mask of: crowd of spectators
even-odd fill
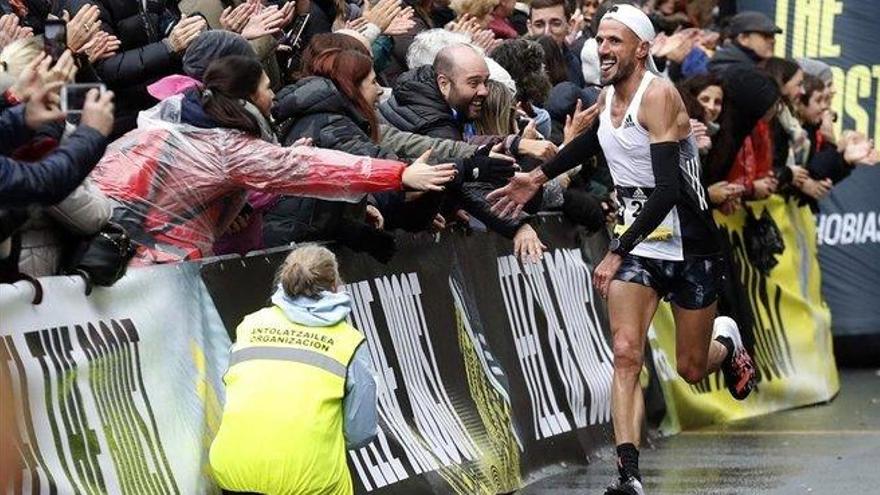
[[[548,183],[518,218],[504,219],[494,212],[485,197],[518,170],[528,171],[545,162],[596,121],[592,109],[601,89],[594,33],[603,14],[621,0],[400,0],[198,1],[191,2],[116,0],[0,1],[0,84],[3,92],[0,128],[0,282],[71,272],[87,243],[110,227],[121,228],[136,246],[131,265],[171,262],[313,241],[335,241],[386,263],[395,253],[394,229],[435,232],[455,226],[492,230],[513,240],[516,253],[534,261],[546,248],[530,223],[540,211],[558,211],[593,232],[615,221],[616,204],[607,167],[599,157]],[[729,1],[650,0],[637,3],[648,13],[659,35],[651,50],[656,66],[680,88],[702,156],[703,178],[713,206],[727,215],[776,193],[798,199],[812,207],[856,166],[879,161],[873,142],[854,130],[836,134],[830,103],[835,91],[829,66],[817,61],[774,58],[775,41],[782,31],[762,13],[734,12]],[[91,91],[79,113],[60,111],[61,87],[75,83],[102,83],[107,91]],[[66,51],[52,60],[42,34],[59,20],[66,22]]]

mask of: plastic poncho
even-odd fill
[[[211,255],[215,238],[226,229],[245,203],[247,190],[307,196],[331,200],[358,201],[367,193],[400,189],[404,163],[358,156],[341,152],[310,147],[282,147],[238,131],[225,128],[205,128],[181,122],[183,94],[167,99],[139,115],[138,127],[110,145],[92,174],[93,180],[104,193],[119,204],[113,218],[122,223],[139,246],[133,265],[137,265],[194,259]]]

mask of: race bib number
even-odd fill
[[[639,190],[636,190],[636,194],[630,197],[621,195],[618,191],[618,221],[614,231],[618,237],[627,231],[642,211],[647,200],[647,196]],[[671,213],[667,215],[658,227],[651,233],[645,237],[645,241],[663,241],[672,239],[673,235],[673,219]]]

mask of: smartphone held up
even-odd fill
[[[60,95],[61,110],[68,115],[78,115],[82,114],[88,92],[93,89],[98,91],[100,97],[106,90],[105,84],[95,83],[80,83],[78,84],[67,84],[62,87]]]
[[[65,20],[55,19],[50,19],[45,21],[44,42],[44,52],[52,58],[53,62],[57,61],[67,48],[67,26]]]

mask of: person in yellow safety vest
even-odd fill
[[[320,246],[308,245],[291,251],[280,270],[278,288],[272,297],[273,305],[246,316],[239,326],[224,379],[226,398],[221,425],[210,449],[209,459],[214,478],[222,489],[233,493],[346,495],[354,492],[346,460],[346,449],[366,446],[377,434],[376,385],[364,336],[345,321],[351,310],[351,299],[345,292],[336,292],[341,286],[336,259],[332,252]]]

